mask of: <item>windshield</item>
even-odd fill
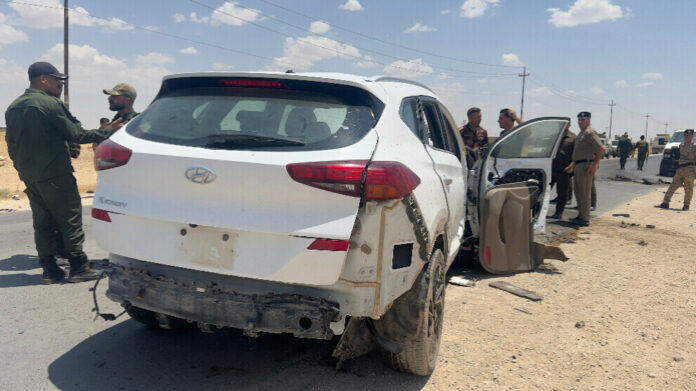
[[[167,80],[155,101],[127,127],[127,132],[136,137],[165,143],[215,149],[296,150],[339,148],[357,142],[374,126],[381,111],[381,103],[365,91],[357,88],[312,82],[211,78],[191,78],[182,83],[180,79]]]
[[[683,142],[684,138],[684,132],[674,132],[670,139],[670,142],[679,142],[679,143]]]

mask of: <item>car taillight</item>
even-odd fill
[[[108,211],[103,210],[95,208],[92,208],[91,214],[94,219],[103,221],[107,222],[111,222],[111,220]]]
[[[355,197],[362,197],[366,200],[385,200],[402,198],[415,189],[420,183],[419,177],[404,165],[398,162],[384,161],[370,162],[366,160],[353,160],[349,161],[339,161],[296,163],[287,165],[287,170],[294,181],[325,190]]]
[[[94,157],[94,166],[96,171],[104,170],[122,166],[127,164],[132,154],[132,150],[114,142],[108,139],[98,145]]]
[[[349,241],[343,240],[321,239],[317,239],[312,242],[308,248],[310,250],[340,251],[347,251],[349,246]]]

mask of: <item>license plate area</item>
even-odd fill
[[[177,237],[175,250],[181,260],[191,263],[211,267],[217,269],[233,270],[235,261],[235,249],[238,238],[238,234],[226,230],[210,227],[191,225],[183,227],[180,227],[178,232],[176,233]]]

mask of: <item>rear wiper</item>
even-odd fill
[[[297,140],[274,137],[251,134],[233,134],[225,133],[223,134],[212,134],[207,136],[207,141],[206,146],[225,148],[238,146],[243,147],[279,146],[304,146],[306,143]]]

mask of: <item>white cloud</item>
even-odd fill
[[[490,6],[495,6],[499,4],[499,0],[466,0],[462,5],[460,15],[461,17],[470,18],[476,18],[484,15]]]
[[[214,62],[211,67],[213,71],[229,71],[234,69],[234,67],[230,65],[228,65],[222,62]]]
[[[186,16],[182,14],[178,13],[176,13],[172,15],[172,16],[174,23],[181,23],[186,21]]]
[[[596,87],[592,87],[594,88],[590,88],[590,92],[594,93],[592,94],[600,95],[605,93],[605,92],[602,88]]]
[[[317,36],[309,36],[302,38],[296,38],[286,37],[283,52],[283,57],[278,57],[274,58],[273,66],[267,67],[270,70],[280,70],[290,68],[297,70],[307,70],[311,68],[315,62],[329,59],[338,58],[348,59],[361,57],[359,50],[350,44],[343,44],[335,40],[329,38]]]
[[[20,3],[9,3],[9,5],[18,15],[11,21],[15,25],[23,26],[40,29],[62,28],[64,23],[63,6],[60,0],[46,0],[41,3],[41,7]],[[87,10],[81,7],[70,8],[70,24],[75,25],[89,27],[101,27],[103,32],[108,32],[130,30],[134,30],[134,26],[118,18],[103,19],[92,17]]]
[[[367,69],[368,68],[374,68],[379,66],[379,64],[375,62],[373,58],[369,55],[365,55],[361,60],[354,63],[353,66],[357,68]]]
[[[437,31],[437,29],[429,27],[429,26],[421,24],[422,23],[415,23],[413,26],[403,31],[403,33],[422,32],[428,32]]]
[[[6,24],[6,16],[0,12],[0,44],[4,45],[25,42],[29,42],[29,36],[22,31]]]
[[[358,0],[347,0],[346,3],[340,5],[339,8],[342,9],[349,11],[363,11],[364,7],[360,4]]]
[[[480,78],[475,80],[477,81],[475,82],[482,84],[488,83],[489,80],[486,78]]]
[[[501,60],[504,65],[511,66],[522,66],[525,64],[524,63],[520,61],[519,57],[516,54],[512,53],[506,53],[501,56]]]
[[[210,20],[210,24],[214,26],[226,25],[241,26],[249,22],[254,22],[261,19],[261,13],[259,10],[237,7],[237,2],[225,2],[222,6],[218,7],[211,15]]]
[[[649,80],[659,80],[663,78],[662,74],[661,73],[653,72],[647,72],[642,75],[642,79]]]
[[[421,58],[408,61],[404,60],[398,60],[384,67],[383,72],[399,77],[415,77],[433,73],[433,68],[423,62]]]
[[[642,82],[635,85],[638,88],[642,88],[650,86],[654,84],[654,82],[650,82],[652,81],[648,82]]]
[[[199,54],[198,50],[194,47],[188,47],[183,49],[182,50],[181,48],[180,53],[185,54],[189,54],[194,55]]]
[[[310,31],[315,34],[323,34],[329,31],[331,27],[330,26],[329,24],[323,21],[315,21],[310,23]]]
[[[448,9],[444,9],[446,10],[441,10],[440,13],[442,15],[446,15],[451,13],[452,11]]]
[[[189,20],[194,23],[207,23],[210,21],[210,17],[207,16],[199,17],[197,13],[195,12],[191,12],[189,16]]]
[[[451,78],[452,77],[448,74],[443,72],[438,75],[438,79],[442,80],[446,80]]]
[[[576,0],[576,2],[570,7],[568,11],[563,11],[558,8],[549,8],[548,11],[552,13],[548,22],[556,27],[572,27],[581,25],[598,23],[604,21],[613,21],[625,17],[630,16],[630,12],[624,12],[620,6],[612,4],[612,0]]]
[[[628,83],[624,80],[619,80],[615,82],[614,81],[614,86],[617,87],[623,88],[628,86]]]
[[[537,88],[528,90],[527,95],[531,97],[542,97],[549,96],[553,95],[552,91],[547,87],[541,87]]]
[[[156,65],[170,64],[175,62],[175,59],[171,56],[163,53],[155,52],[151,52],[146,55],[139,55],[135,58],[137,63],[146,64],[158,64]]]

